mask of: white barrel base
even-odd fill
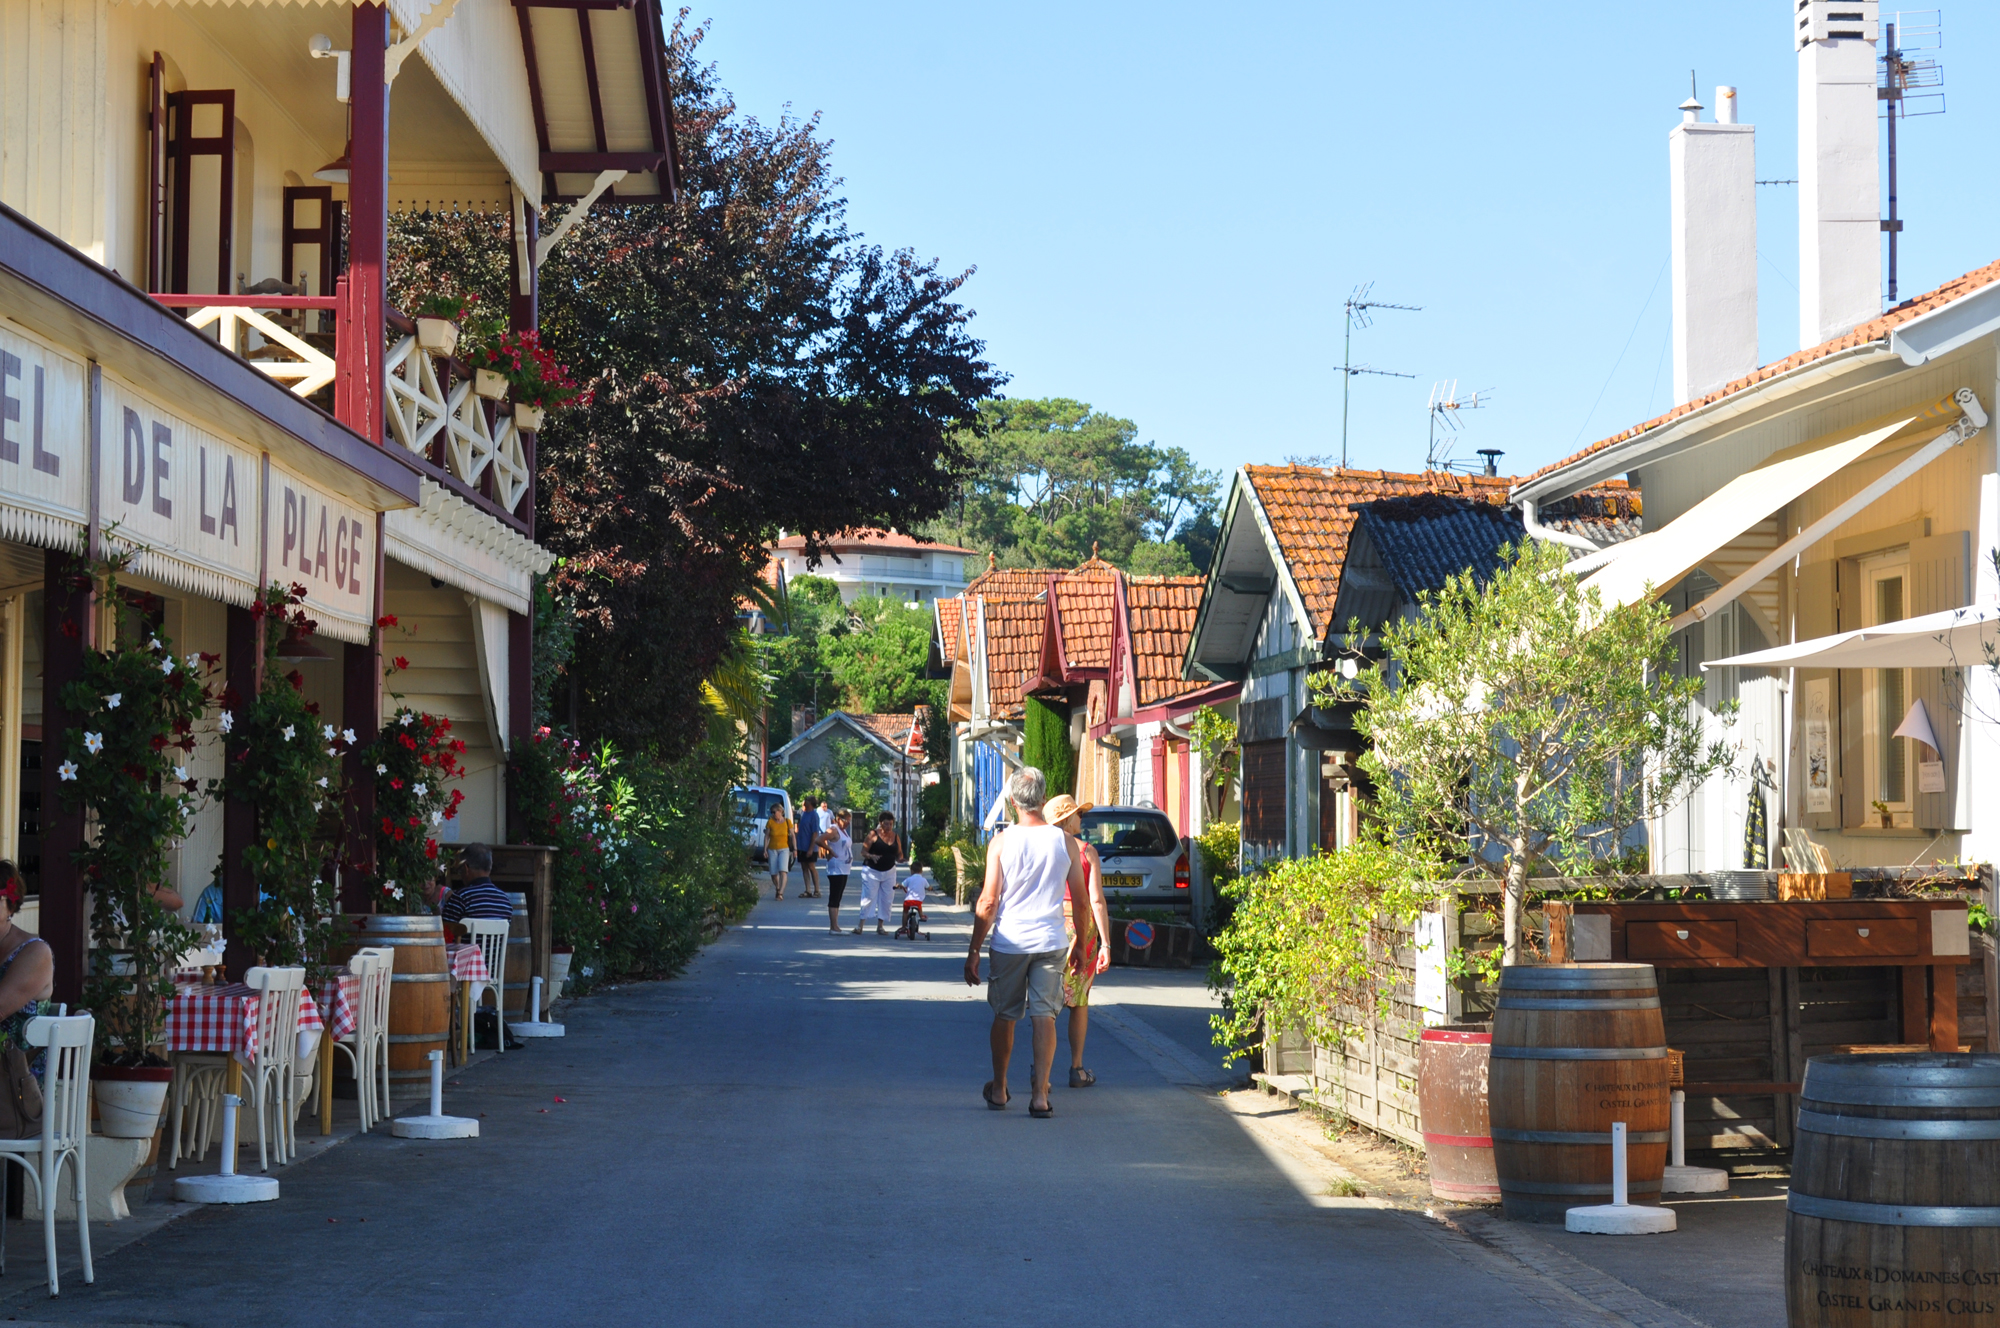
[[[1565,1215],[1565,1230],[1577,1233],[1623,1235],[1657,1234],[1677,1231],[1677,1216],[1673,1210],[1662,1207],[1627,1204],[1608,1204],[1570,1208]]]
[[[522,1022],[507,1025],[509,1029],[517,1038],[560,1038],[566,1036],[565,1026],[559,1023],[537,1022]]]
[[[239,1204],[277,1200],[279,1196],[279,1181],[274,1177],[237,1174],[212,1175],[183,1177],[175,1180],[173,1190],[175,1199],[184,1202],[219,1204]]]
[[[1723,1169],[1669,1164],[1664,1170],[1662,1189],[1666,1193],[1716,1193],[1727,1192],[1729,1185],[1729,1173]]]
[[[433,1140],[479,1137],[479,1124],[477,1119],[438,1115],[422,1115],[396,1118],[391,1121],[392,1133],[396,1137]]]

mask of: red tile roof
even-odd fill
[[[912,760],[921,761],[924,755],[922,740],[921,715],[926,707],[918,707],[917,714],[858,714],[847,712],[850,718],[867,728],[886,743],[900,752],[908,752]]]
[[[1047,580],[1051,575],[1062,575],[1061,569],[996,569],[990,554],[988,570],[977,577],[968,585],[965,593],[969,596],[977,596],[989,600],[1034,598],[1046,590]]]
[[[963,622],[964,596],[940,597],[934,601],[934,611],[937,622],[941,661],[948,665],[960,659],[963,640]]]
[[[1209,685],[1207,681],[1186,681],[1180,675],[1183,657],[1192,635],[1206,578],[1202,576],[1155,576],[1127,578],[1127,604],[1137,703],[1142,708]]]
[[[1504,504],[1514,478],[1444,472],[1403,473],[1292,466],[1250,466],[1243,469],[1262,505],[1292,577],[1304,601],[1314,638],[1324,637],[1336,600],[1354,518],[1353,507],[1379,499],[1434,492]]]
[[[922,540],[900,532],[875,528],[855,528],[821,540],[822,548],[834,552],[878,552],[887,550],[910,551],[929,551],[964,554],[972,554],[973,550],[953,545]],[[801,535],[792,535],[773,542],[769,547],[774,552],[796,552],[804,549],[807,540]]]
[[[990,714],[997,719],[1019,718],[1024,712],[1023,698],[1027,688],[1039,677],[1046,608],[1042,599],[1026,598],[985,599],[982,604]]]
[[[1072,572],[1055,575],[1056,613],[1066,669],[1074,670],[1100,670],[1109,668],[1116,620],[1115,601],[1119,572],[1108,563],[1094,557]]]
[[[1961,276],[1902,304],[1836,338],[1799,351],[1643,423],[1595,443],[1566,459],[1541,468],[1520,483],[1525,483],[1572,464],[1605,449],[1662,426],[1706,406],[1802,366],[1846,350],[1885,340],[1895,328],[2000,280],[2000,261]]]

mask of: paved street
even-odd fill
[[[568,1036],[466,1071],[446,1110],[482,1117],[482,1139],[451,1145],[362,1137],[286,1173],[278,1204],[192,1213],[101,1259],[93,1288],[72,1274],[58,1303],[34,1291],[39,1249],[16,1224],[4,1312],[31,1321],[167,1324],[1001,1324],[1063,1321],[1148,1325],[1219,1322],[1542,1325],[1619,1323],[1491,1249],[1419,1215],[1328,1195],[1324,1178],[1261,1121],[1196,1081],[1226,1078],[1203,1045],[1207,998],[1199,974],[1113,970],[1089,1050],[1099,1087],[1055,1092],[1056,1120],[1030,1120],[1022,1076],[1009,1112],[984,1109],[986,1006],[959,978],[965,911],[938,910],[930,944],[826,934],[824,909],[767,899],[677,981],[622,987],[569,1007]]]

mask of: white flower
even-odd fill
[[[392,881],[388,885],[387,892],[392,897],[399,900],[403,897],[403,892],[401,888]]]
[[[174,773],[174,777],[177,782],[186,782],[189,777],[189,772],[187,767],[183,766],[176,766]]]
[[[149,648],[156,650],[162,649],[162,645],[159,639],[155,636],[149,640]]]
[[[334,740],[336,731],[331,724],[323,726],[323,738],[328,741]]]
[[[436,826],[442,826],[445,818],[441,810],[432,812],[432,823]]]
[[[122,701],[122,693],[111,693],[105,699],[107,709],[118,709]]]
[[[161,663],[162,671],[164,675],[170,675],[174,670],[175,662],[170,656],[163,659]]]
[[[338,757],[339,755],[337,748],[329,747],[326,750],[328,757]]]
[[[379,763],[376,767],[376,773],[379,775],[383,775],[387,773],[387,768],[386,764]]]
[[[357,742],[356,733],[350,728],[342,730],[341,735],[342,741],[351,745]]]
[[[322,776],[316,782],[318,786],[323,788],[328,787],[328,777]]]
[[[65,761],[58,767],[58,773],[61,780],[72,781],[77,778],[78,766],[72,761]]]
[[[84,736],[84,741],[87,751],[93,755],[100,753],[104,745],[102,734],[86,732]]]
[[[226,734],[232,731],[234,722],[232,712],[222,712],[218,719],[218,727],[220,732]]]
[[[413,722],[414,716],[411,712],[404,712],[399,717],[399,724],[406,727]]]
[[[291,725],[287,725],[282,731],[282,738],[288,741],[293,739],[295,735],[295,727]]]
[[[418,797],[426,796],[428,791],[426,783],[421,782],[414,785],[413,791]]]
[[[185,659],[185,666],[191,671],[197,671],[200,666],[200,656],[198,652],[191,652]]]

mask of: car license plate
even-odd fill
[[[1126,873],[1106,873],[1103,879],[1105,889],[1121,890],[1142,889],[1145,885],[1145,878],[1141,875]]]

